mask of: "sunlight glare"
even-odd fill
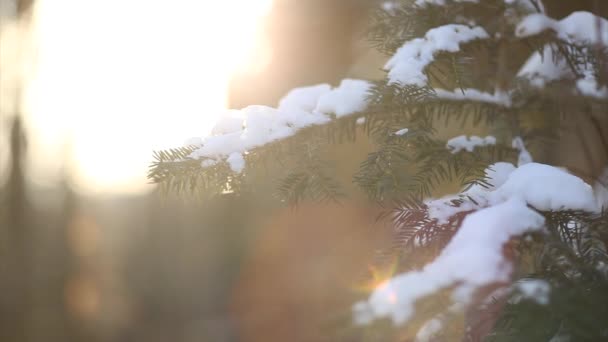
[[[36,36],[38,51],[35,76],[30,80],[27,94],[26,109],[35,138],[31,150],[35,162],[42,159],[47,164],[63,162],[66,143],[70,146],[72,179],[78,188],[88,192],[139,192],[153,187],[146,185],[145,177],[152,150],[180,146],[188,137],[207,135],[221,110],[226,107],[228,82],[232,72],[247,61],[253,50],[258,48],[259,23],[270,7],[271,0],[191,1],[107,0],[39,0],[35,12]],[[49,165],[35,165],[34,169],[48,170]]]

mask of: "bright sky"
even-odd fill
[[[34,137],[29,150],[32,154],[34,177],[41,182],[48,181],[64,161],[66,148],[71,150],[73,160],[70,167],[75,185],[81,191],[97,193],[139,192],[151,189],[145,178],[153,149],[180,146],[188,137],[206,135],[226,103],[229,76],[238,67],[247,67],[256,49],[260,50],[259,24],[273,0],[198,0],[39,0],[36,10],[37,68],[26,95],[26,111],[30,118],[30,132]]]

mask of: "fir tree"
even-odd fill
[[[275,109],[256,105],[227,113],[209,138],[194,140],[190,146],[157,152],[148,177],[169,191],[196,191],[208,198],[228,192],[236,194],[255,193],[271,178],[280,180],[273,185],[278,200],[295,204],[303,200],[338,201],[351,193],[336,173],[332,144],[369,138],[375,149],[363,159],[351,179],[368,197],[387,208],[382,218],[394,223],[394,247],[379,254],[379,265],[397,259],[400,274],[378,286],[371,296],[354,305],[355,326],[343,335],[367,340],[414,339],[422,340],[557,341],[596,341],[608,339],[608,253],[607,174],[608,158],[608,22],[597,13],[577,11],[556,20],[550,16],[559,9],[559,1],[521,0],[420,0],[387,2],[373,18],[369,36],[374,45],[389,56],[386,79],[367,82],[348,79],[332,90],[327,84],[293,90]],[[457,183],[461,190],[444,198],[441,189]],[[445,127],[460,127],[463,135],[448,139]],[[484,132],[485,138],[474,136],[470,132]],[[385,317],[393,321],[392,327],[384,323]]]

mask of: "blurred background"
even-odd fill
[[[249,267],[257,242],[273,235],[255,223],[273,209],[270,194],[251,199],[228,195],[206,202],[190,198],[160,195],[145,179],[153,150],[179,146],[189,137],[206,135],[224,109],[256,104],[274,105],[292,87],[325,82],[336,85],[342,77],[375,78],[383,60],[364,41],[366,18],[377,2],[361,0],[233,0],[229,1],[93,0],[0,0],[0,341],[252,341],[319,340],[315,338],[295,338],[297,326],[281,335],[261,336],[258,332],[282,324],[270,318],[271,325],[253,323],[245,317],[260,316],[247,294],[247,283],[256,279],[256,270]],[[344,269],[340,261],[328,254],[321,263]],[[287,313],[294,320],[305,322],[307,318],[296,309]],[[312,241],[320,236],[306,235],[291,239]],[[304,250],[298,260],[312,258]],[[316,248],[332,250],[331,242]],[[272,283],[274,274],[262,276]],[[283,248],[291,242],[274,242]],[[284,262],[280,269],[295,267]],[[337,234],[326,240],[341,239]]]

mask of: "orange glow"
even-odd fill
[[[68,281],[65,287],[65,297],[66,305],[70,312],[77,317],[85,318],[89,318],[99,313],[100,305],[100,295],[98,287],[94,280],[90,276],[74,276]]]
[[[369,268],[372,278],[361,285],[356,287],[357,290],[367,293],[369,293],[378,288],[384,287],[388,285],[388,280],[396,274],[398,263],[397,257],[392,257],[391,261],[387,265],[380,267],[370,266]]]

